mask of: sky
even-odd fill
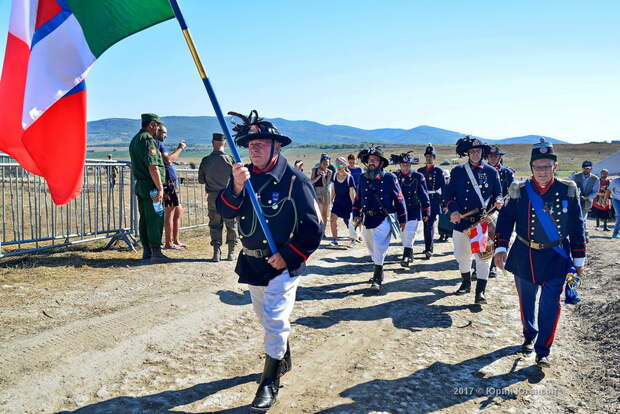
[[[417,0],[401,1],[341,0],[302,2],[280,0],[220,2],[208,0],[178,0],[224,113],[232,110],[244,113],[256,108],[261,116],[355,126],[359,128],[410,128],[427,125],[494,139],[533,134],[576,142],[620,138],[620,1],[497,1]],[[215,115],[176,21],[172,19],[117,43],[96,62],[87,79],[89,120],[113,117],[138,118],[141,112],[154,112],[163,115]],[[0,57],[3,61],[11,0],[0,0]]]

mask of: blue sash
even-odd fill
[[[525,180],[525,186],[529,199],[541,225],[550,243],[554,243],[560,240],[560,235],[554,223],[552,218],[548,212],[544,210],[544,203],[541,196],[534,190],[530,180]],[[566,285],[565,294],[565,302],[568,304],[577,304],[580,300],[577,288],[580,280],[576,275],[576,270],[571,257],[566,253],[561,244],[553,247],[554,252],[555,251],[568,262],[567,275],[572,274],[573,280]]]

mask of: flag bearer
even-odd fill
[[[238,217],[242,248],[235,270],[239,277],[239,283],[248,283],[254,310],[264,329],[265,364],[259,387],[251,406],[251,412],[266,412],[275,402],[278,394],[280,377],[291,369],[291,356],[288,341],[290,330],[289,318],[294,306],[299,277],[304,272],[306,259],[318,248],[323,232],[323,228],[312,185],[302,172],[290,166],[285,157],[280,154],[280,149],[290,143],[291,139],[281,134],[271,123],[259,118],[255,110],[248,117],[235,113],[228,113],[242,119],[244,123],[234,126],[236,144],[248,148],[251,164],[245,165],[238,163],[233,165],[232,178],[225,189],[220,192],[217,198],[217,209],[224,218],[230,219]],[[260,206],[278,249],[277,254],[271,251],[244,186],[246,180],[251,182],[259,200]]]

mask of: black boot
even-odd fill
[[[371,281],[371,289],[376,291],[380,291],[383,280],[383,265],[375,265],[374,268],[374,272],[373,277]]]
[[[489,278],[496,278],[497,276],[497,272],[496,267],[494,261],[492,261],[489,272]]]
[[[405,247],[400,265],[403,267],[409,267],[411,262],[413,258],[413,252],[412,248]]]
[[[283,360],[277,360],[272,358],[268,355],[266,355],[264,368],[260,384],[250,408],[250,413],[263,413],[268,411],[276,402],[279,389],[279,378],[281,367]]]
[[[458,289],[455,293],[456,295],[460,295],[471,292],[471,277],[469,272],[466,273],[462,273],[461,275],[462,279],[462,283]]]
[[[147,260],[151,259],[152,253],[150,248],[148,247],[143,247],[143,253],[142,258],[143,260]]]
[[[283,358],[282,363],[280,368],[280,372],[279,376],[282,376],[288,372],[292,370],[292,362],[289,342],[287,340],[287,348]]]
[[[150,263],[152,264],[165,263],[171,261],[169,257],[165,255],[161,252],[161,248],[151,248],[152,256],[151,254]]]
[[[485,291],[487,283],[487,280],[478,279],[476,283],[475,302],[475,304],[486,304],[487,302],[485,295]]]

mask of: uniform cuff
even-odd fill
[[[585,257],[580,257],[582,258],[574,258],[573,261],[575,267],[581,267],[583,266],[585,261]]]
[[[498,247],[495,249],[495,253],[500,253],[507,252],[507,248],[505,247]]]

